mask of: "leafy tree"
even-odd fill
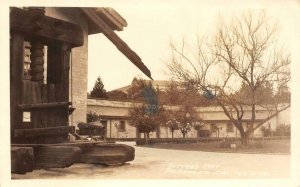
[[[169,81],[171,82],[169,84],[164,91],[159,91],[159,97],[160,103],[162,103],[168,105],[180,105],[183,103],[187,102],[187,99],[192,105],[197,106],[207,106],[216,105],[213,100],[212,100],[208,98],[203,94],[199,92],[200,91],[194,88],[195,87],[190,87],[189,85],[184,82]]]
[[[90,93],[90,97],[99,98],[107,98],[106,90],[104,89],[104,85],[100,76],[99,76],[96,81],[92,90]]]
[[[158,111],[154,113],[147,112],[149,111],[149,106],[145,105],[147,104],[143,104],[139,106],[135,106],[130,110],[129,114],[130,118],[130,124],[135,127],[136,127],[139,133],[144,133],[146,141],[146,143],[148,143],[149,133],[155,131],[158,127],[159,129],[160,124],[164,122],[164,118],[163,113],[164,109],[161,107],[159,107]]]
[[[196,112],[192,105],[188,104],[190,103],[186,103],[181,106],[179,111],[177,113],[177,119],[179,122],[179,127],[178,127],[181,132],[183,136],[183,138],[185,138],[187,133],[188,133],[195,124],[197,122],[200,120],[197,116]]]
[[[273,103],[274,103],[274,91],[273,86],[270,82],[266,81],[259,86],[256,91],[256,104],[259,105],[269,105]],[[242,100],[247,103],[251,102],[251,98],[248,96],[251,95],[251,89],[247,83],[243,82],[242,83],[241,88],[233,95],[240,100]]]
[[[145,88],[146,88],[148,84],[147,83],[144,79],[135,77],[132,82],[130,88],[128,90],[127,94],[129,99],[136,102],[138,101],[143,102],[145,102],[145,97],[144,99],[143,92]]]
[[[176,111],[168,111],[167,114],[168,118],[166,119],[168,119],[166,123],[166,127],[167,127],[171,130],[172,138],[173,140],[174,135],[174,131],[179,129],[180,123],[177,119],[178,116],[176,115]]]
[[[290,103],[291,101],[291,94],[287,86],[288,85],[283,84],[285,85],[280,85],[277,91],[274,96],[274,99],[279,103]]]
[[[109,99],[120,100],[127,100],[128,98],[127,94],[125,92],[117,90],[112,91],[108,92],[107,91],[107,96]]]
[[[183,90],[180,85],[179,82],[171,81],[170,82],[167,87],[164,91],[160,91],[160,102],[169,105],[178,105],[182,103],[183,99]]]
[[[183,138],[185,138],[187,133],[191,131],[192,127],[196,128],[200,127],[202,120],[202,119],[197,116],[197,113],[194,108],[189,102],[184,102],[186,103],[181,103],[181,104],[178,109],[174,108],[167,111],[166,126],[169,127],[172,133],[172,137],[173,139],[173,134],[175,130],[180,130],[183,136]]]
[[[160,106],[157,98],[157,94],[151,83],[147,83],[141,79],[136,79],[133,85],[133,89],[128,93],[133,101],[133,108],[129,111],[130,123],[131,125],[137,128],[138,132],[145,134],[146,143],[148,143],[149,133],[154,131],[159,127],[161,123],[163,123],[165,118],[164,113],[164,107]],[[139,101],[138,103],[135,101]],[[135,92],[132,91],[135,90]]]

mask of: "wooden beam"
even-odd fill
[[[93,9],[89,8],[81,8],[81,9],[87,17],[93,21],[93,22],[103,33],[117,48],[120,51],[135,65],[147,76],[151,79],[152,79],[150,70],[146,67],[139,56],[132,50],[129,47],[102,19],[96,13]]]
[[[59,135],[64,134],[71,133],[75,132],[75,127],[73,126],[60,126],[56,127],[42,128],[24,129],[15,129],[14,132],[14,137],[17,138],[26,138],[44,136],[48,136]]]
[[[18,31],[26,34],[26,39],[31,40],[29,39],[37,38],[42,40],[46,44],[50,43],[53,41],[61,41],[69,43],[74,47],[83,45],[84,41],[83,32],[80,26],[78,25],[43,15],[38,16],[28,11],[22,9],[16,8],[10,8],[10,29],[14,31]]]
[[[67,106],[72,105],[72,102],[56,102],[52,103],[44,103],[28,104],[24,104],[18,105],[18,109],[25,110],[39,109],[43,109],[43,108],[45,109],[57,107],[63,107]]]
[[[10,46],[10,106],[11,132],[17,126],[21,124],[22,120],[22,115],[21,111],[18,110],[18,105],[21,104],[22,100],[22,84],[23,74],[24,46],[24,38],[22,34],[17,32],[13,32],[11,33]]]
[[[83,141],[77,140],[79,141],[71,142],[67,142],[46,144],[45,143],[39,144],[40,143],[28,144],[22,144],[24,143],[18,144],[11,144],[11,147],[31,147],[35,148],[37,147],[54,146],[72,146],[87,147],[102,143],[107,143],[102,140],[103,141],[98,141],[90,140],[92,141],[82,140]]]

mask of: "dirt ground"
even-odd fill
[[[50,169],[44,170],[46,169],[36,170],[24,175],[12,174],[12,179],[99,179],[199,179],[234,178],[287,178],[290,174],[290,155],[270,154],[251,154],[229,153],[206,152],[198,151],[191,151],[164,149],[141,147],[136,147],[134,142],[129,142],[125,143],[135,147],[136,155],[135,160],[122,166],[112,167],[105,167],[100,165],[84,164],[74,164],[68,168]]]

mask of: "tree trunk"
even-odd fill
[[[173,135],[174,131],[172,129],[171,134],[172,134],[172,138],[173,140]]]
[[[145,144],[148,144],[149,143],[148,138],[149,140],[149,132],[145,133],[144,134],[145,140]]]
[[[186,136],[186,133],[183,133],[183,138],[187,137]]]
[[[241,141],[242,145],[248,145],[248,137],[249,139],[248,135],[249,134],[247,134],[243,132],[242,134],[241,132]]]

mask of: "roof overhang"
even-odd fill
[[[106,7],[102,7],[98,8],[89,8],[92,10],[100,17],[101,17],[106,24],[114,31],[123,31],[124,27],[127,27],[127,23],[125,19],[112,8]],[[102,33],[103,31],[93,23],[93,22],[86,14],[82,14],[87,18],[88,26],[88,32],[89,36],[91,34]]]

